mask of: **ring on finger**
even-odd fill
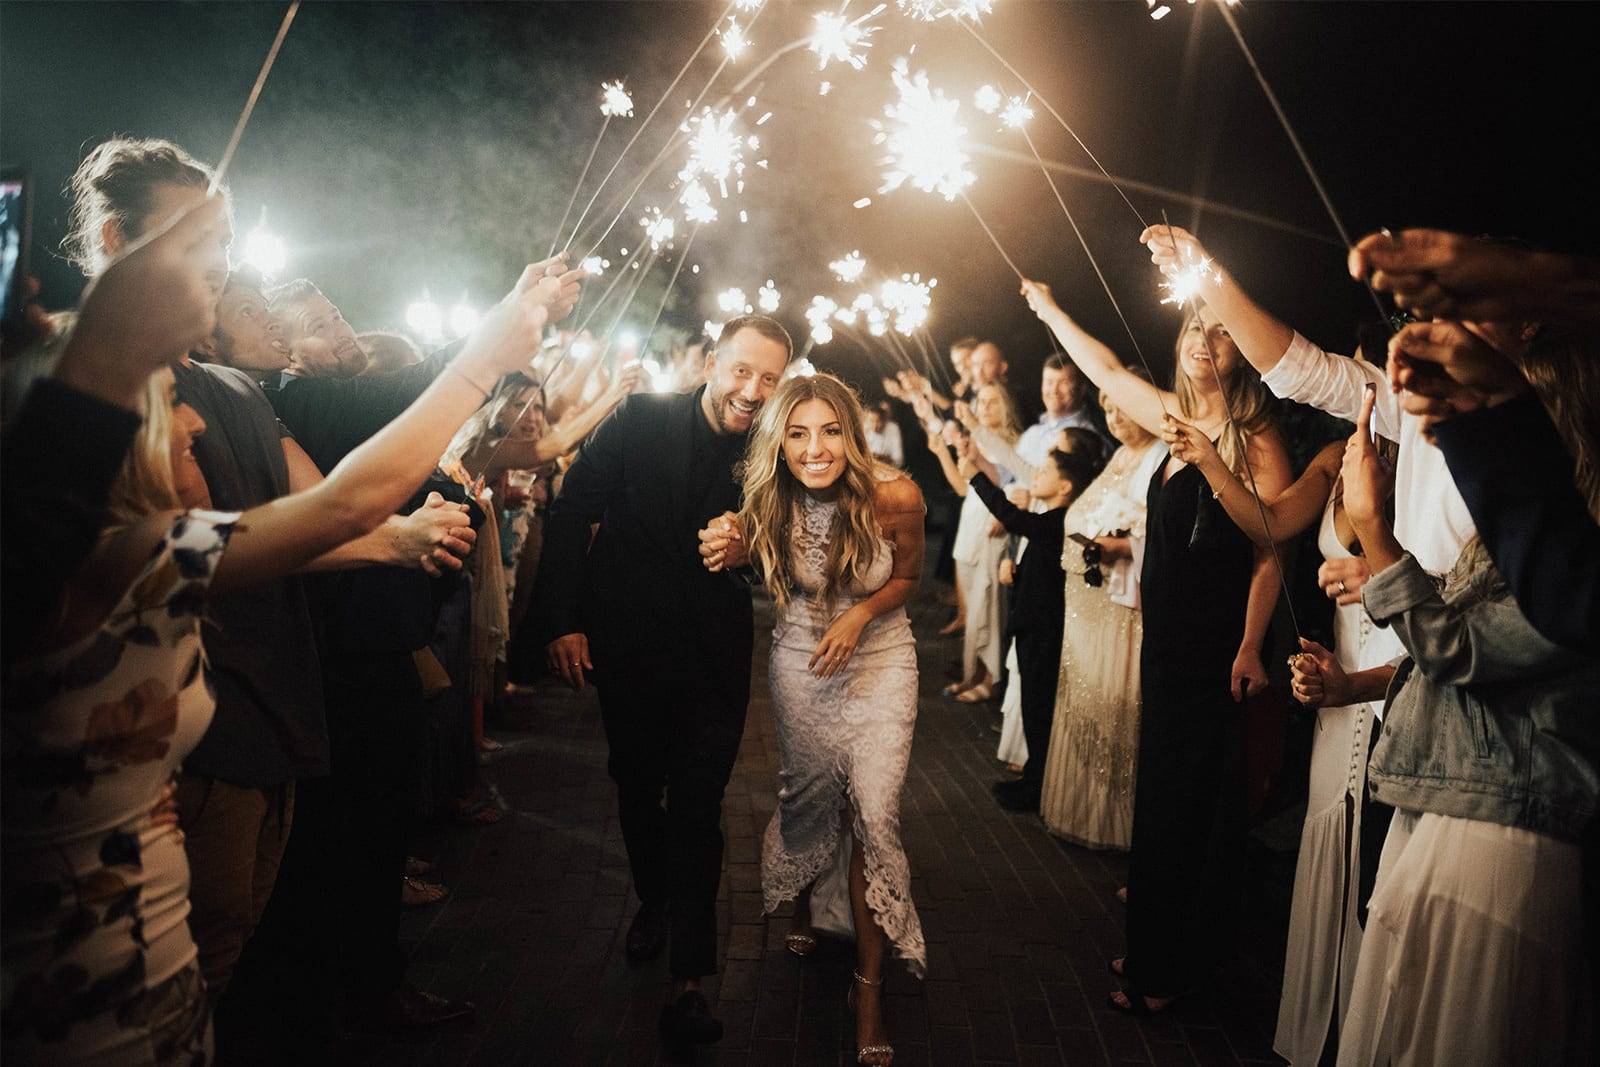
[[[1341,579],[1337,583],[1337,590],[1340,595],[1347,595],[1348,589],[1345,581]]]

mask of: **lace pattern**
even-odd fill
[[[763,894],[768,913],[813,884],[812,913],[849,914],[848,902],[827,897],[847,891],[847,881],[827,875],[844,867],[853,840],[862,842],[869,907],[897,954],[919,978],[926,972],[926,950],[920,922],[910,895],[909,865],[900,840],[899,798],[908,765],[917,705],[917,672],[914,639],[903,609],[870,622],[847,668],[834,678],[818,678],[806,668],[811,654],[831,619],[883,586],[893,572],[892,546],[885,540],[862,582],[843,591],[829,617],[814,594],[822,585],[835,507],[808,498],[796,512],[791,564],[798,594],[789,601],[775,628],[769,679],[774,699],[781,766],[778,805],[763,838]],[[847,806],[855,814],[847,832],[841,815]]]

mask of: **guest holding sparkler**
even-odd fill
[[[1243,857],[1246,812],[1241,701],[1263,690],[1268,679],[1260,654],[1279,584],[1271,552],[1256,549],[1226,515],[1193,466],[1173,458],[1154,471],[1148,487],[1146,549],[1140,577],[1145,629],[1140,663],[1143,699],[1128,897],[1128,954],[1110,965],[1129,985],[1107,999],[1110,1007],[1139,1015],[1160,1011],[1201,982],[1232,945],[1238,907],[1235,876]],[[1147,433],[1160,434],[1168,412],[1179,412],[1213,438],[1230,468],[1249,464],[1262,497],[1272,499],[1292,480],[1287,454],[1273,426],[1267,393],[1222,327],[1187,314],[1178,338],[1174,391],[1162,390],[1125,368],[1110,349],[1087,333],[1056,304],[1047,285],[1024,280],[1022,294],[1086,376]]]

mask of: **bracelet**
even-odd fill
[[[491,390],[485,389],[469,377],[466,373],[453,363],[447,366],[447,371],[453,372],[464,381],[482,394],[484,401],[488,400],[491,394]]]

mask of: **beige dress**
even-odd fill
[[[1054,718],[1041,799],[1041,815],[1051,833],[1093,848],[1127,849],[1131,842],[1140,713],[1139,667],[1142,630],[1140,611],[1112,598],[1109,583],[1087,585],[1081,547],[1068,537],[1061,560],[1065,576],[1064,633]],[[1120,448],[1102,473],[1069,508],[1064,519],[1067,531],[1095,538],[1125,528],[1135,540],[1143,537],[1146,487],[1155,466],[1168,452],[1158,441],[1143,449]]]

